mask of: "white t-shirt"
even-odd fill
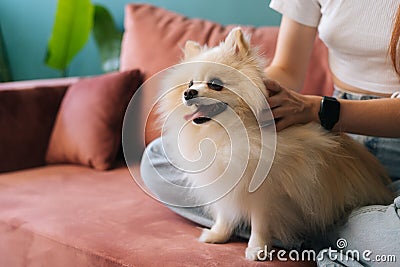
[[[332,73],[341,81],[350,85],[367,91],[390,94],[400,90],[400,80],[394,69],[388,52],[391,35],[397,10],[400,4],[400,0],[272,0],[270,4],[271,8],[281,13],[285,16],[302,24],[318,28],[319,36],[329,49],[329,63]]]

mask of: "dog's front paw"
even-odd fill
[[[262,260],[266,260],[266,256],[265,255],[266,251],[262,250],[264,249],[260,247],[247,247],[245,252],[245,256],[247,260],[254,261]]]
[[[203,229],[202,233],[199,238],[200,243],[201,242],[208,243],[225,243],[229,238],[229,236],[226,236],[226,234],[213,231],[209,229]]]

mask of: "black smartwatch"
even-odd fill
[[[318,113],[321,125],[321,126],[327,130],[331,130],[338,121],[339,120],[340,110],[340,103],[336,98],[332,97],[324,96],[322,100],[321,101],[319,113]]]

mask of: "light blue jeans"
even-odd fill
[[[381,163],[387,170],[393,181],[400,179],[400,138],[385,138],[369,136],[350,134],[355,140],[365,145],[370,152],[376,156]],[[333,95],[337,98],[353,100],[365,100],[376,99],[380,97],[375,96],[358,94],[352,93],[347,93],[336,89]]]
[[[320,250],[320,244],[316,245],[320,251],[317,257],[318,266],[400,266],[400,197],[397,197],[390,206],[367,206],[353,211],[346,222],[338,226],[328,234],[329,240],[329,248]],[[181,195],[171,195],[173,184],[187,185],[187,179],[186,174],[172,166],[166,157],[162,148],[160,139],[156,139],[146,149],[141,162],[141,175],[144,182],[154,195],[162,199],[185,198],[190,198],[189,192],[182,191]],[[400,139],[395,139],[358,136],[353,136],[358,140],[362,141],[378,158],[387,169],[394,180],[400,178]],[[205,227],[210,227],[214,224],[212,219],[203,207],[187,208],[167,206],[180,215]],[[367,99],[371,96],[351,95],[336,91],[334,96],[349,99]],[[236,232],[237,237],[248,238],[251,230],[247,228],[239,228]],[[391,189],[400,195],[400,180],[391,183]],[[285,249],[302,249],[302,244],[293,244]],[[273,245],[281,247],[280,243],[277,239]]]

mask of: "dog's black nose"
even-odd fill
[[[189,100],[196,97],[198,95],[198,91],[193,89],[189,89],[185,91],[184,94],[184,98],[185,100]]]

